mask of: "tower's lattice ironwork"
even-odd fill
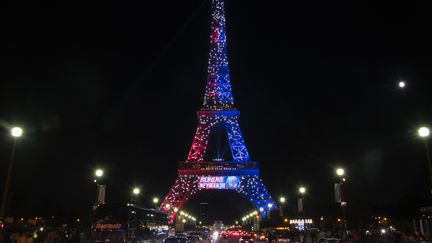
[[[212,0],[212,16],[210,40],[210,50],[208,64],[208,73],[203,106],[198,112],[198,125],[186,162],[179,162],[178,177],[159,208],[168,213],[171,223],[174,219],[176,214],[189,198],[200,190],[219,189],[225,189],[234,190],[246,196],[255,206],[263,216],[276,205],[275,204],[259,176],[258,162],[251,161],[239,125],[239,111],[235,109],[230,82],[228,63],[224,6],[223,0]],[[223,127],[226,131],[233,161],[204,161],[210,134],[215,127]]]

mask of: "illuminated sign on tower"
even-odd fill
[[[198,183],[198,190],[218,189],[221,190],[232,190],[239,189],[240,185],[240,179],[236,176],[203,176],[199,178]]]

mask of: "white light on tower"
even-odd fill
[[[12,136],[18,138],[16,137],[21,137],[23,133],[23,130],[19,127],[13,127],[11,130],[11,134]]]
[[[406,85],[407,84],[403,81],[400,81],[398,84],[398,85],[400,88],[404,88]]]
[[[340,168],[336,169],[336,174],[339,176],[343,176],[345,172],[344,169]]]
[[[418,135],[421,137],[428,137],[430,135],[430,131],[429,128],[426,127],[422,127],[418,129]]]

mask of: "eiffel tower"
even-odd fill
[[[208,65],[208,73],[203,106],[197,113],[199,122],[188,156],[187,160],[178,164],[178,177],[159,208],[167,213],[171,223],[175,219],[175,215],[189,198],[202,190],[233,190],[246,196],[254,205],[264,218],[267,212],[276,206],[259,176],[259,163],[251,160],[239,127],[239,111],[235,109],[230,82],[228,63],[224,6],[223,0],[212,0],[212,15],[210,41],[210,49]],[[217,127],[226,132],[231,153],[232,161],[226,161],[219,158],[206,161],[205,157],[211,134]]]

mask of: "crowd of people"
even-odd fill
[[[36,229],[7,227],[0,231],[0,243],[81,243],[88,242],[88,234],[82,231],[75,229],[62,229],[56,228],[48,229],[40,228]]]
[[[266,234],[266,243],[277,243],[289,241],[289,242],[308,243],[325,243],[329,242],[336,243],[380,243],[401,242],[405,243],[416,242],[428,242],[425,236],[418,233],[405,234],[399,231],[388,232],[384,233],[379,231],[359,230],[354,230],[344,233],[339,231],[337,232],[313,231],[303,231],[291,232],[282,236],[273,232],[269,231]]]

